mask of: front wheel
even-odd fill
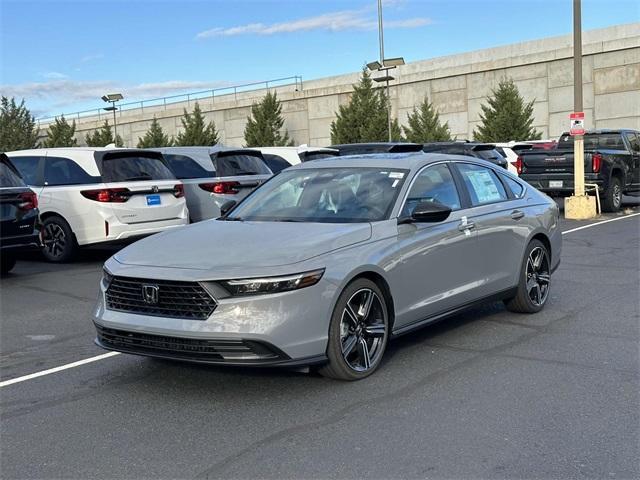
[[[329,363],[319,369],[320,373],[325,376],[337,379],[351,381],[365,378],[376,370],[380,363],[387,344],[389,333],[389,316],[383,293],[375,283],[367,279],[361,278],[348,285],[339,297],[331,319],[327,352]]]
[[[550,290],[550,255],[545,245],[538,240],[534,239],[529,244],[526,250],[521,269],[520,277],[516,296],[506,301],[505,304],[508,310],[519,313],[535,313],[542,310],[548,298]]]
[[[0,274],[5,275],[9,273],[16,265],[16,258],[12,255],[6,254],[0,255]]]

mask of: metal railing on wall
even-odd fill
[[[120,116],[123,111],[130,111],[137,110],[144,111],[144,108],[161,107],[165,110],[175,104],[187,102],[188,108],[191,102],[206,99],[211,99],[215,104],[215,98],[229,95],[233,95],[236,101],[238,94],[250,91],[290,86],[294,86],[296,91],[303,91],[302,76],[293,76],[263,81],[243,84],[175,95],[156,98],[133,102],[122,103],[118,105],[118,112]],[[98,121],[103,118],[110,119],[112,114],[104,111],[104,108],[97,108],[58,115],[36,118],[39,127],[41,123],[48,123],[53,121],[62,115],[69,120],[97,116]]]

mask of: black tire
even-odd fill
[[[16,265],[16,258],[12,255],[8,254],[4,254],[0,256],[0,274],[5,275],[9,273]]]
[[[616,212],[620,210],[622,202],[622,186],[621,181],[618,177],[612,176],[610,180],[609,184],[607,188],[604,192],[602,196],[602,212]]]
[[[345,381],[360,380],[372,374],[378,367],[387,345],[389,334],[389,314],[383,293],[375,283],[367,279],[361,278],[349,284],[340,295],[331,318],[327,351],[329,362],[317,370],[324,376]],[[358,305],[357,309],[353,309],[353,305]]]
[[[536,238],[529,243],[522,262],[519,282],[516,296],[504,302],[508,310],[518,313],[537,313],[543,308],[549,296],[550,288],[550,278],[551,274],[550,265],[550,256],[547,247]],[[535,266],[537,254],[542,254],[539,265]]]
[[[73,233],[69,225],[63,218],[56,216],[52,216],[44,219],[42,231],[44,247],[41,252],[48,261],[58,263],[68,262],[75,256],[78,247]]]

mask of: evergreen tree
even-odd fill
[[[219,142],[218,134],[214,122],[210,122],[205,125],[205,118],[199,106],[197,101],[192,114],[188,114],[184,108],[184,114],[181,120],[184,130],[178,134],[174,145],[181,146],[213,146]]]
[[[533,115],[533,100],[527,104],[520,95],[518,89],[512,79],[503,79],[499,82],[498,89],[492,90],[492,94],[488,99],[488,107],[485,103],[481,107],[482,112],[480,116],[482,122],[474,132],[474,139],[483,142],[507,142],[513,140],[536,140],[541,138],[541,133],[535,130],[532,126],[534,120]]]
[[[447,141],[451,140],[451,136],[448,123],[441,124],[438,113],[433,107],[426,96],[424,100],[418,107],[414,107],[413,112],[408,115],[408,126],[403,127],[408,142],[421,143],[443,141]]]
[[[0,151],[9,151],[34,148],[38,147],[38,131],[36,127],[34,118],[26,107],[23,99],[19,105],[15,103],[15,98],[9,98],[2,96],[0,100]]]
[[[54,123],[49,126],[47,133],[48,137],[43,143],[43,146],[48,148],[59,147],[73,147],[77,146],[77,141],[75,138],[76,125],[74,119],[70,125],[62,114],[61,118],[56,118]]]
[[[281,133],[283,128],[284,122],[282,115],[282,106],[275,93],[268,92],[262,100],[258,103],[253,104],[251,110],[251,116],[247,118],[247,123],[245,127],[244,136],[247,147],[280,146],[292,146],[294,142],[290,140],[286,129]]]
[[[85,136],[85,140],[88,146],[93,147],[103,147],[108,145],[112,143],[119,147],[123,147],[123,142],[121,137],[117,134],[115,141],[114,140],[112,131],[108,121],[106,119],[104,125],[99,129],[93,131],[92,133]]]
[[[387,98],[383,89],[376,89],[368,71],[364,69],[359,83],[354,86],[354,91],[348,104],[340,106],[336,116],[336,120],[331,123],[331,140],[333,144],[388,141]],[[402,133],[398,121],[394,119],[391,125],[391,137],[393,141],[402,141]]]
[[[168,135],[164,133],[162,128],[157,120],[155,116],[154,116],[149,129],[141,139],[140,137],[136,148],[145,148],[162,147],[171,146],[173,143],[173,139],[170,139]]]

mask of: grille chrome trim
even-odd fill
[[[215,299],[198,282],[189,282],[162,280],[157,280],[115,276],[106,291],[106,309],[134,314],[194,320],[206,320],[213,312],[217,306]],[[158,286],[157,303],[146,303],[143,293],[144,286]]]

